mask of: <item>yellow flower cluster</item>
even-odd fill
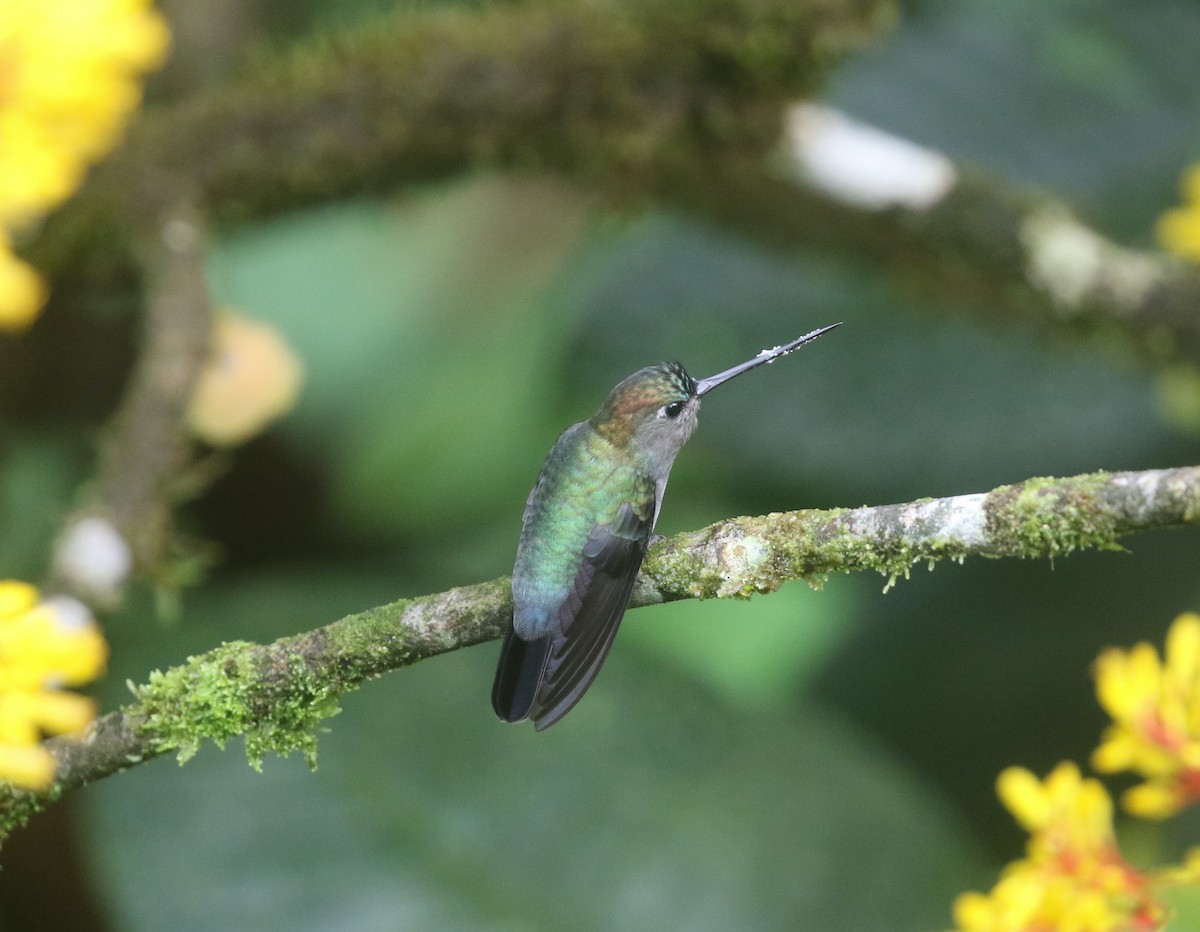
[[[1135,771],[1148,779],[1125,793],[1122,801],[1127,811],[1143,817],[1164,818],[1200,799],[1200,615],[1188,613],[1179,617],[1168,632],[1164,664],[1154,646],[1140,642],[1130,651],[1108,650],[1098,658],[1095,671],[1099,701],[1114,720],[1092,758],[1093,767],[1100,772]]]
[[[999,882],[989,894],[968,893],[960,896],[953,907],[958,930],[965,932],[1021,932],[1067,930],[1074,932],[1112,932],[1160,929],[1166,911],[1153,895],[1154,877],[1137,871],[1120,856],[1112,827],[1112,800],[1100,782],[1082,777],[1076,764],[1064,761],[1043,782],[1023,768],[1008,768],[997,780],[998,795],[1021,824],[1031,833],[1026,858],[1009,864]]]
[[[82,684],[96,677],[104,669],[108,647],[94,622],[78,602],[39,601],[37,589],[25,583],[0,580],[0,779],[26,789],[43,789],[54,779],[54,758],[39,743],[43,733],[60,734],[79,733],[95,716],[94,704],[89,699],[62,690],[61,686]]]
[[[1200,263],[1200,165],[1194,165],[1186,172],[1183,179],[1182,188],[1185,202],[1184,206],[1165,212],[1157,223],[1157,238],[1164,248],[1186,259]]]
[[[20,0],[0,3],[0,281],[0,329],[22,329],[34,320],[45,299],[45,289],[36,273],[12,254],[12,234],[32,224],[76,191],[88,166],[112,149],[123,126],[140,102],[142,75],[162,63],[169,39],[165,23],[147,0]]]
[[[999,797],[1030,835],[1025,858],[1010,864],[990,894],[968,893],[958,897],[953,911],[960,932],[1148,932],[1164,928],[1169,917],[1160,895],[1172,885],[1200,885],[1200,849],[1192,849],[1181,866],[1140,872],[1120,855],[1112,825],[1113,807],[1109,794],[1097,780],[1083,778],[1076,764],[1064,761],[1043,782],[1022,768],[1009,768],[996,783]],[[1187,613],[1177,618],[1168,633],[1164,660],[1152,646],[1142,642],[1129,651],[1107,649],[1094,666],[1098,699],[1113,719],[1091,761],[1097,771],[1134,770],[1147,781],[1125,792],[1123,806],[1136,816],[1163,818],[1200,799],[1200,615]]]

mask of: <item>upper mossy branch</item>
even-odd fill
[[[891,583],[915,564],[969,556],[1051,558],[1087,548],[1112,549],[1128,533],[1200,522],[1200,466],[1130,473],[1098,473],[1062,479],[1034,479],[982,493],[885,506],[825,511],[811,510],[733,519],[656,543],[648,554],[630,606],[636,607],[685,598],[746,597],[800,578],[818,586],[829,573],[868,569],[882,573]],[[315,724],[335,711],[338,695],[381,673],[502,635],[512,611],[509,580],[502,579],[381,606],[266,645],[231,642],[150,678],[128,706],[101,717],[82,742],[58,738],[46,742],[58,761],[57,782],[42,795],[5,790],[0,795],[0,834],[22,823],[31,812],[69,790],[169,751],[186,760],[207,739],[219,743],[244,734],[251,762],[256,765],[265,753],[300,750],[312,760]]]
[[[121,220],[155,215],[176,198],[180,178],[196,191],[199,208],[215,223],[262,217],[329,199],[442,179],[470,169],[495,167],[555,172],[630,204],[662,195],[661,180],[668,167],[713,151],[766,153],[778,140],[786,102],[814,91],[838,59],[878,34],[894,18],[892,0],[592,0],[531,2],[396,12],[281,54],[262,56],[232,82],[142,114],[122,149],[98,170],[80,197],[56,216],[33,249],[41,266],[67,275],[119,244]]]

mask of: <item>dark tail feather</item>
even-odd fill
[[[529,641],[523,640],[510,628],[502,646],[492,693],[492,705],[499,718],[508,723],[520,721],[528,717],[534,703],[548,658],[551,638],[544,637]]]

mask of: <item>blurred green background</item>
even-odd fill
[[[496,724],[488,699],[497,645],[484,645],[389,675],[348,696],[321,741],[316,773],[295,757],[251,771],[237,747],[205,749],[183,768],[161,759],[75,794],[85,888],[97,900],[100,929],[483,930],[727,929],[920,930],[948,928],[955,893],[989,887],[1023,842],[992,793],[996,773],[1013,763],[1044,773],[1062,758],[1084,763],[1104,724],[1087,669],[1101,647],[1160,639],[1176,612],[1200,608],[1200,534],[1164,533],[1131,538],[1128,551],[1025,563],[976,560],[913,574],[884,595],[880,577],[836,577],[818,594],[797,583],[750,603],[683,603],[631,612],[599,682],[565,722],[545,734]],[[144,595],[108,623],[113,662],[100,696],[106,708],[124,701],[125,683],[231,638],[273,639],[384,601],[510,573],[525,495],[558,431],[590,414],[626,373],[668,357],[704,376],[817,326],[843,319],[843,329],[706,402],[698,432],[678,461],[658,530],[667,535],[741,513],[882,503],[976,491],[1033,476],[1194,464],[1200,435],[1160,415],[1154,376],[1112,348],[1053,341],[975,308],[916,302],[850,258],[779,252],[678,215],[609,216],[555,180],[480,175],[379,200],[343,203],[221,233],[209,275],[216,300],[278,325],[306,363],[307,384],[295,412],[233,456],[227,471],[182,519],[223,555],[204,585],[184,593],[182,620],[165,626]],[[825,99],[850,113],[1012,180],[1058,191],[1103,232],[1148,247],[1155,216],[1176,202],[1179,171],[1200,157],[1200,5],[1190,2],[926,2],[908,4],[896,33],[835,71]],[[6,415],[0,473],[0,577],[39,578],[53,533],[92,469],[92,443],[129,370],[137,323],[110,309],[80,306],[46,320],[26,339],[40,366]],[[253,48],[355,20],[383,2],[230,3],[239,32],[187,43],[184,3],[176,4],[179,57],[162,81],[168,88],[184,67],[215,81]],[[1169,859],[1197,824],[1138,834],[1138,851]]]

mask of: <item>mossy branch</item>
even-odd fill
[[[121,150],[97,170],[82,194],[52,219],[31,253],[41,267],[68,276],[95,269],[98,255],[107,255],[114,271],[122,266],[120,223],[172,200],[179,177],[197,191],[199,209],[215,224],[267,216],[331,199],[437,181],[472,169],[499,168],[558,173],[627,203],[644,203],[659,194],[662,166],[691,159],[695,151],[767,152],[777,143],[787,101],[813,93],[839,58],[873,38],[895,17],[892,0],[596,0],[529,2],[396,12],[281,54],[262,56],[230,83],[145,112]]]
[[[793,579],[803,579],[818,588],[830,573],[869,569],[883,574],[889,587],[914,566],[948,559],[960,562],[968,556],[1052,558],[1085,549],[1117,549],[1123,535],[1156,528],[1194,524],[1200,520],[1200,466],[1174,469],[1119,473],[1100,472],[1067,478],[1035,478],[987,492],[893,505],[829,511],[801,511],[733,519],[669,539],[650,551],[643,567],[643,586],[635,594],[635,605],[687,598],[734,597],[772,591]]]
[[[855,509],[798,511],[732,519],[656,543],[648,554],[630,605],[636,607],[689,598],[742,597],[774,591],[787,582],[802,579],[818,587],[830,573],[873,569],[892,583],[914,565],[970,556],[1052,558],[1083,549],[1117,549],[1120,537],[1141,531],[1200,523],[1200,466],[1142,472],[1097,473],[1062,479],[1034,479],[982,493]],[[250,761],[256,767],[267,752],[315,754],[315,725],[336,710],[337,697],[373,677],[437,655],[500,637],[512,613],[508,578],[371,608],[317,629],[261,645],[234,641],[149,678],[129,705],[101,717],[82,741],[55,738],[47,742],[58,763],[57,783],[43,794],[0,791],[0,835],[6,834],[37,809],[70,790],[170,751],[186,761],[207,739],[221,745],[234,736],[245,736]]]

